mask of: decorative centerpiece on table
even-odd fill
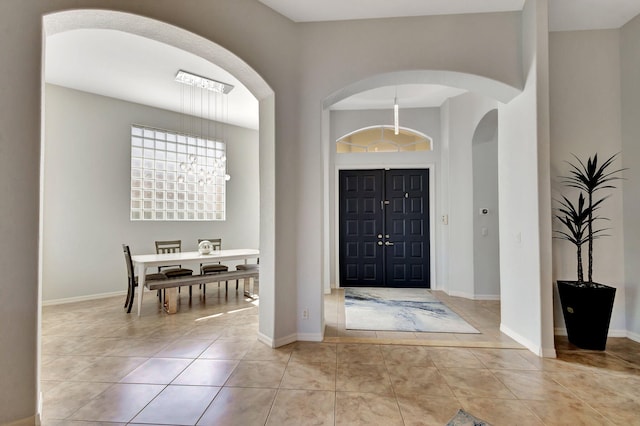
[[[198,245],[198,252],[201,254],[206,255],[211,253],[214,249],[213,245],[210,241],[206,240],[202,240]]]

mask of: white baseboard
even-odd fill
[[[58,305],[63,304],[78,302],[94,300],[112,297],[117,296],[126,296],[126,291],[119,291],[117,292],[105,293],[90,295],[67,298],[42,301],[42,306]]]
[[[272,348],[274,347],[273,344],[273,340],[267,336],[259,332],[257,334],[258,341],[259,341]]]
[[[454,291],[448,292],[444,291],[449,295],[455,297],[460,297],[471,300],[479,300],[496,301],[500,301],[500,295],[490,295],[474,294],[462,292]]]
[[[320,333],[296,333],[280,338],[274,340],[267,336],[259,332],[258,333],[258,340],[263,343],[270,347],[275,348],[279,347],[298,341],[304,341],[319,342],[323,341],[323,335]]]
[[[297,334],[293,334],[283,337],[277,339],[273,339],[259,332],[258,333],[258,340],[270,347],[275,348],[283,346],[293,342],[297,341]]]
[[[532,343],[532,342],[505,326],[501,322],[500,327],[500,331],[513,339],[517,342],[524,346],[539,357],[555,358],[556,356],[555,348],[544,348]]]
[[[497,295],[476,295],[474,296],[474,300],[479,300],[494,301],[498,301],[500,300],[500,296],[499,294]]]
[[[609,329],[608,336],[613,337],[628,337],[629,334],[626,329]]]
[[[323,337],[322,333],[298,333],[297,336],[297,341],[322,342],[323,341]]]
[[[472,294],[462,292],[454,291],[445,291],[449,296],[456,297],[460,297],[468,299],[472,299]]]
[[[557,356],[555,348],[550,348],[552,349],[546,348],[542,348],[542,351],[541,356],[544,358],[556,358]]]
[[[629,331],[627,331],[627,335],[626,337],[633,341],[640,342],[640,334]]]

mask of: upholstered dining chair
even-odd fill
[[[202,263],[200,265],[200,273],[203,275],[214,274],[228,271],[228,267],[217,262],[208,264]],[[198,244],[205,240],[211,243],[214,251],[222,249],[222,238],[212,238],[210,239],[198,239]],[[200,284],[204,295],[206,293],[206,284]],[[228,288],[227,281],[225,281],[225,289],[227,292]]]
[[[193,275],[193,269],[184,268],[180,265],[165,265],[158,267],[158,272],[164,273],[169,278],[173,278]],[[173,253],[177,253],[181,252],[181,240],[166,240],[162,241],[155,241],[155,245],[157,254]],[[191,299],[192,293],[192,286],[189,286],[189,296]]]
[[[127,310],[127,314],[131,312],[133,302],[135,294],[135,289],[138,284],[138,278],[135,274],[129,246],[124,244],[122,245],[124,253],[127,270],[128,278],[128,286],[127,295],[124,306]],[[167,276],[163,273],[145,274],[145,281],[162,280],[166,280]]]

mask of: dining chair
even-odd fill
[[[201,263],[200,266],[200,273],[203,275],[214,274],[228,271],[228,267],[226,265],[222,265],[220,262],[207,264]],[[211,239],[198,239],[198,244],[205,240],[211,243],[214,251],[221,250],[222,241],[221,238],[213,238]],[[206,284],[201,284],[203,294],[206,294]],[[225,291],[228,291],[228,285],[226,280],[225,283]],[[218,282],[218,287],[220,284]]]
[[[164,265],[159,267],[158,266],[158,271],[163,273],[169,278],[173,278],[193,275],[193,269],[184,268],[180,265]],[[181,240],[161,240],[159,241],[155,241],[155,245],[157,254],[176,253],[181,252]],[[189,296],[191,299],[192,293],[192,286],[189,286]],[[178,289],[180,292],[180,287]]]
[[[127,308],[127,313],[131,312],[133,302],[135,294],[135,289],[138,285],[138,278],[135,274],[132,260],[129,246],[125,244],[122,245],[126,264],[127,268],[128,280],[128,285],[127,296],[125,302],[124,307]],[[166,280],[167,276],[163,273],[145,274],[145,281],[162,280]]]

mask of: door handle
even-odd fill
[[[393,246],[394,244],[394,243],[387,241],[384,243],[386,246]]]

